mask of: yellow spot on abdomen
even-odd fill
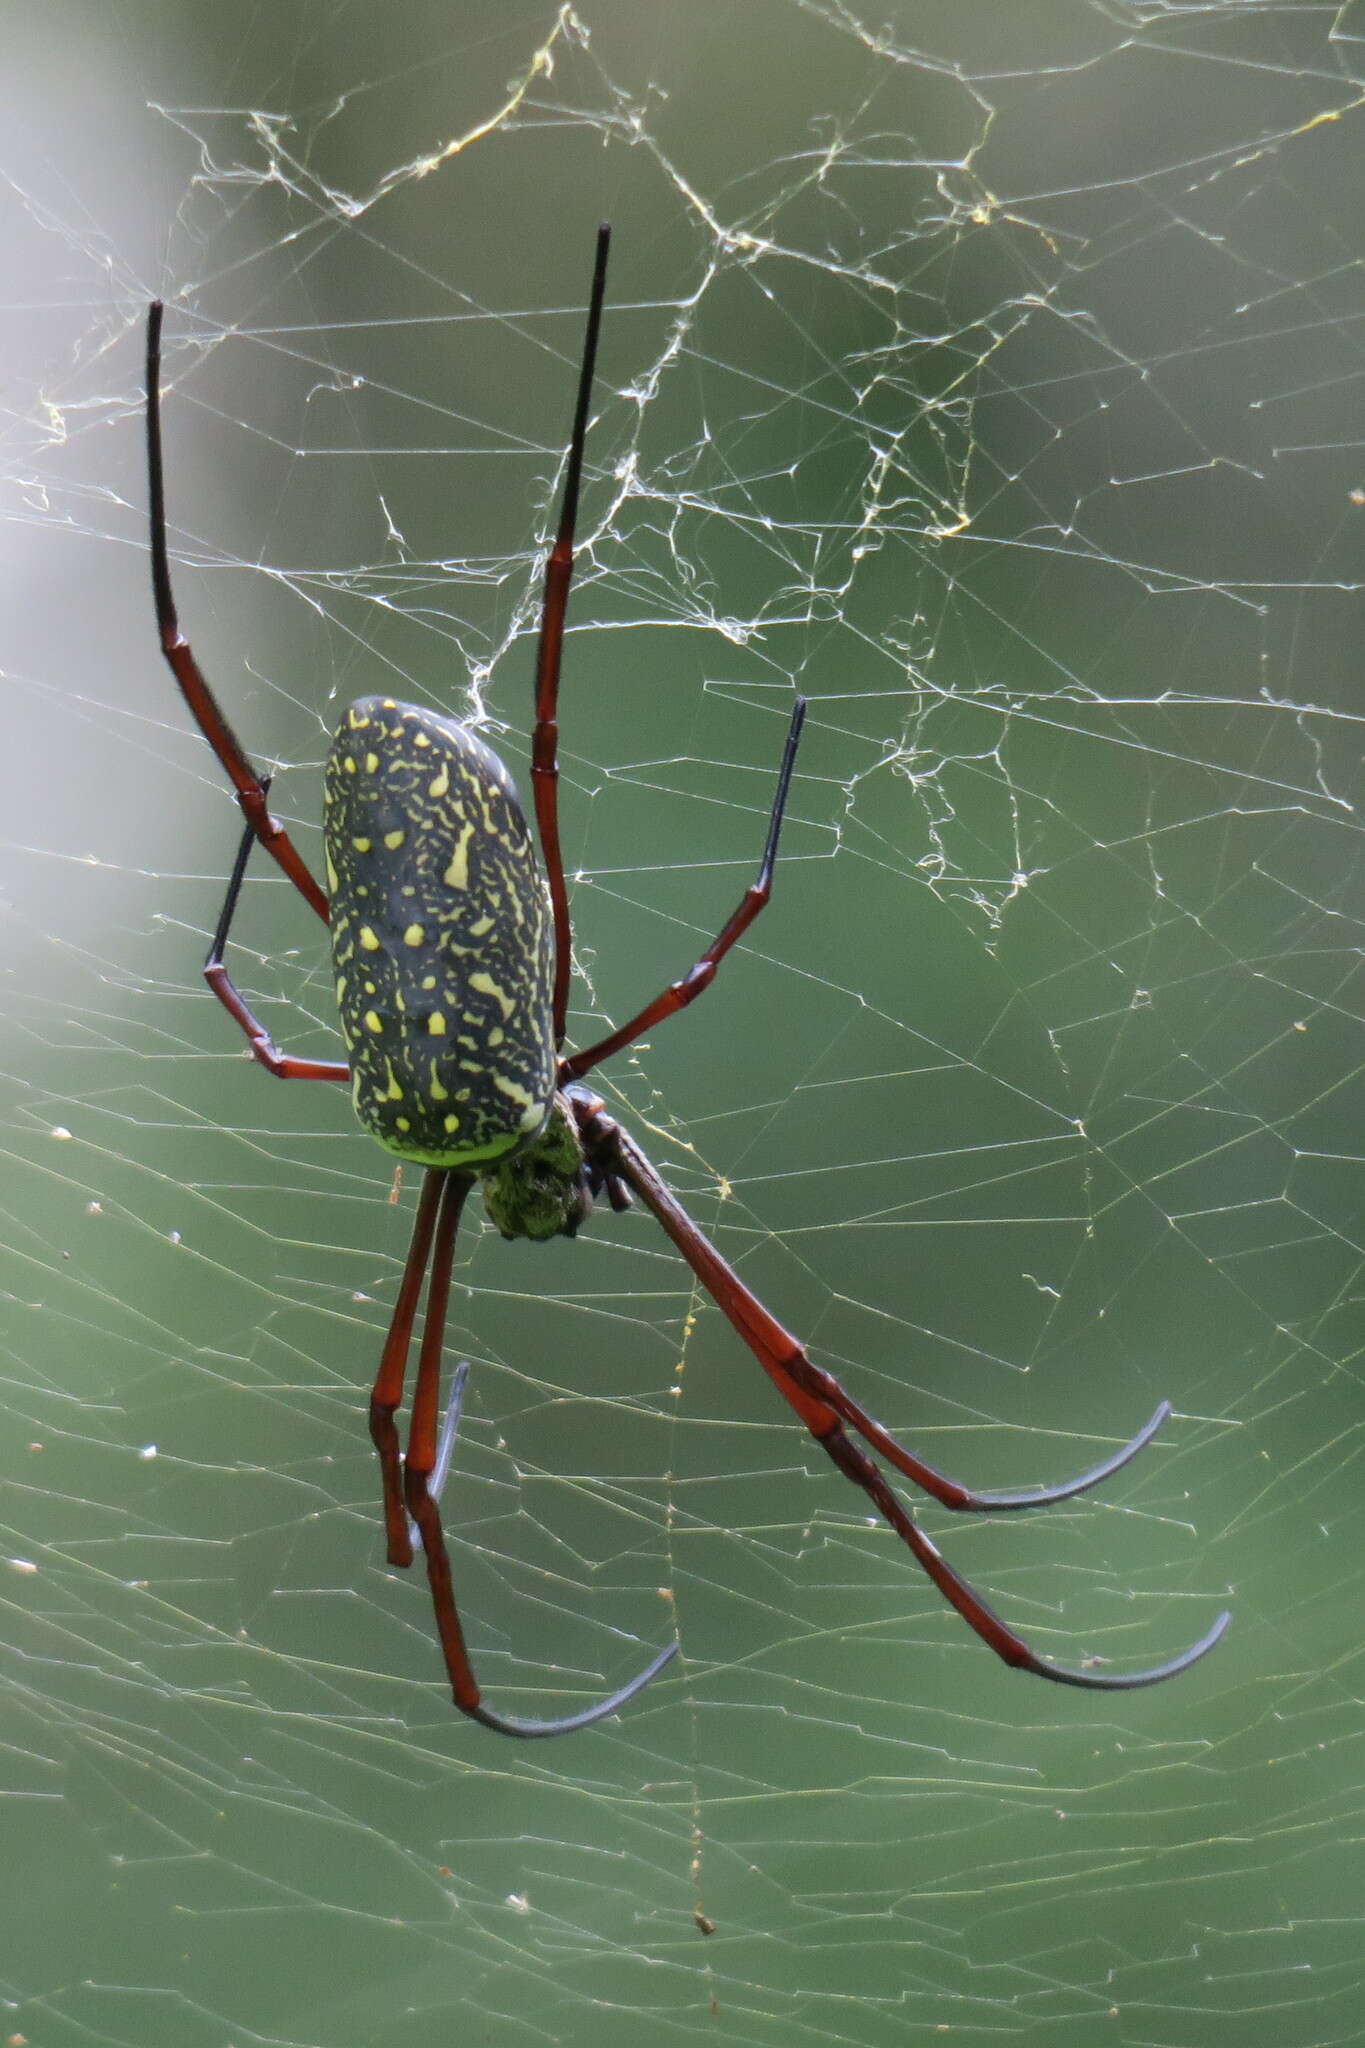
[[[444,1013],[432,1012],[428,1022],[428,1030],[430,1036],[444,1036],[447,1028]]]
[[[376,1012],[372,1009],[366,1012],[363,1020],[366,1026],[372,1033],[379,1034],[383,1029],[382,1021]]]
[[[447,765],[443,764],[438,773],[431,781],[428,786],[428,794],[433,798],[440,798],[446,795],[449,789],[449,775]]]
[[[417,947],[423,944],[425,940],[425,934],[424,927],[419,923],[412,923],[404,931],[404,941],[410,947]]]
[[[372,774],[377,771],[379,764],[379,758],[376,752],[368,752],[365,758],[365,767],[367,772]]]
[[[469,983],[470,988],[478,992],[490,995],[497,1001],[502,1010],[504,1020],[510,1019],[517,1006],[487,972],[480,971],[470,976]]]
[[[462,828],[455,850],[443,877],[446,886],[463,890],[468,886],[469,872],[468,849],[475,828],[472,820]]]
[[[363,854],[369,853],[372,849],[372,841],[364,835],[354,835],[351,842],[354,850]]]
[[[406,835],[404,830],[396,829],[386,834],[384,838],[384,846],[391,851],[397,850],[403,843]]]
[[[366,925],[359,928],[359,943],[364,950],[371,951],[380,950],[380,940],[372,928]]]

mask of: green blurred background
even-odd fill
[[[3,1811],[2,2040],[170,2048],[755,2042],[1344,2043],[1361,2029],[1359,774],[1362,520],[1362,35],[1349,9],[747,5],[200,7],[5,8],[0,657],[6,695]],[[595,222],[616,231],[563,701],[566,833],[580,954],[570,1031],[582,1043],[688,964],[750,879],[793,691],[812,699],[775,902],[704,1003],[605,1072],[610,1099],[745,1277],[865,1404],[940,1465],[982,1487],[1059,1478],[1102,1457],[1168,1396],[1161,1442],[1098,1495],[1033,1517],[924,1524],[1046,1655],[1157,1662],[1234,1607],[1228,1641],[1178,1684],[1105,1700],[1011,1675],[963,1629],[800,1430],[646,1218],[600,1216],[577,1244],[505,1246],[476,1218],[460,1246],[449,1345],[475,1366],[448,1517],[470,1639],[491,1696],[513,1713],[561,1713],[620,1681],[676,1629],[682,1657],[620,1720],[552,1745],[507,1744],[450,1713],[423,1585],[384,1567],[364,1408],[412,1217],[339,1091],[275,1086],[253,1069],[198,977],[237,818],[157,656],[146,573],[140,351],[146,298],[166,297],[169,495],[178,600],[197,652],[315,864],[320,762],[344,702],[377,687],[473,715],[524,781],[538,560],[567,426]],[[324,949],[308,912],[259,862],[238,927],[237,976],[293,1051],[333,1049]]]

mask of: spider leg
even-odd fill
[[[402,1279],[370,1399],[369,1430],[380,1461],[388,1563],[405,1568],[413,1563],[412,1525],[404,1507],[399,1440],[394,1418],[402,1397],[413,1328],[422,1285],[426,1273],[441,1195],[447,1176],[444,1170],[430,1168],[425,1174]],[[458,1420],[458,1397],[463,1381],[452,1396]]]
[[[434,1501],[439,1504],[449,1477],[462,1409],[464,1391],[470,1372],[469,1362],[462,1361],[455,1368],[437,1443],[435,1464],[428,1489]],[[388,1559],[389,1563],[405,1566],[411,1563],[413,1550],[420,1541],[420,1532],[415,1522],[403,1511],[410,1553],[406,1556],[394,1557],[391,1550]],[[387,1474],[386,1470],[386,1504],[387,1508]]]
[[[840,1470],[869,1496],[889,1525],[900,1535],[937,1589],[973,1630],[1006,1664],[1060,1684],[1095,1690],[1132,1690],[1163,1682],[1189,1668],[1212,1649],[1224,1634],[1231,1618],[1226,1611],[1219,1615],[1205,1635],[1177,1656],[1160,1665],[1132,1673],[1114,1674],[1087,1671],[1041,1659],[945,1559],[915,1522],[873,1463],[836,1422],[829,1434],[818,1438]]]
[[[624,1213],[633,1206],[631,1195],[618,1175],[605,1169],[590,1167],[588,1171],[588,1190],[593,1201],[605,1190],[613,1212]]]
[[[435,1464],[429,1483],[429,1492],[438,1504],[448,1481],[462,1408],[464,1391],[471,1369],[468,1361],[461,1361],[455,1368],[438,1439]]]
[[[770,899],[779,838],[806,708],[805,698],[796,699],[786,739],[764,850],[758,873],[726,925],[682,979],[670,985],[622,1027],[586,1049],[560,1061],[559,1085],[579,1079],[594,1066],[639,1038],[655,1024],[689,1005],[710,985],[723,958],[753,922]]]
[[[1095,1690],[1131,1690],[1173,1678],[1211,1650],[1227,1628],[1231,1616],[1223,1612],[1201,1639],[1170,1661],[1135,1673],[1113,1674],[1080,1670],[1041,1659],[946,1560],[920,1528],[866,1452],[845,1433],[843,1416],[859,1431],[867,1419],[831,1377],[812,1365],[798,1341],[772,1317],[681,1208],[643,1153],[587,1089],[569,1092],[591,1165],[617,1173],[650,1210],[771,1379],[841,1472],[864,1491],[946,1600],[1004,1663],[1058,1683]],[[899,1468],[916,1478],[922,1467],[873,1424],[875,1448],[894,1445]],[[947,1505],[989,1507],[991,1495],[948,1501]],[[1032,1505],[1038,1496],[1005,1496],[1007,1505]],[[1141,1436],[1149,1437],[1160,1414]]]
[[[438,1426],[439,1378],[452,1258],[460,1214],[471,1182],[466,1176],[438,1171],[429,1177],[445,1182],[432,1252],[426,1319],[421,1346],[404,1475],[406,1507],[419,1531],[426,1560],[438,1631],[455,1704],[462,1712],[497,1732],[520,1738],[550,1737],[590,1726],[616,1712],[651,1681],[676,1652],[676,1643],[665,1646],[632,1681],[589,1708],[554,1720],[523,1720],[502,1716],[484,1706],[463,1636],[437,1502],[432,1490],[438,1463]]]
[[[157,300],[149,307],[146,342],[146,432],[148,461],[152,579],[161,647],[193,717],[235,787],[239,804],[254,833],[324,923],[328,921],[328,900],[278,821],[270,813],[265,802],[268,780],[257,775],[231,728],[180,629],[170,578],[167,543],[160,402],[163,305]]]
[[[574,564],[574,540],[586,430],[604,296],[610,229],[605,223],[599,227],[584,344],[558,533],[546,565],[537,657],[535,701],[536,710],[531,769],[536,818],[552,901],[555,943],[553,1014],[554,1044],[558,1048],[564,1036],[571,962],[572,932],[558,827],[557,709],[566,608]]]
[[[1129,1463],[1154,1437],[1171,1412],[1170,1402],[1163,1400],[1139,1432],[1111,1456],[1079,1476],[1053,1486],[999,1491],[969,1489],[907,1450],[889,1432],[852,1399],[833,1375],[816,1366],[797,1345],[798,1357],[788,1365],[792,1377],[809,1392],[825,1402],[893,1466],[947,1509],[968,1512],[990,1512],[1028,1509],[1073,1498],[1093,1488]]]
[[[224,963],[224,953],[253,844],[258,835],[255,825],[248,819],[237,853],[215,933],[203,967],[204,978],[214,995],[246,1034],[252,1055],[274,1077],[289,1080],[349,1081],[351,1071],[347,1063],[308,1060],[284,1054],[254,1015],[234,985]],[[269,786],[269,777],[262,784],[263,793]]]

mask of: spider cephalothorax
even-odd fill
[[[482,1176],[484,1207],[491,1221],[505,1239],[523,1237],[542,1241],[560,1234],[573,1237],[592,1211],[594,1189],[567,1098],[556,1092],[542,1130]]]
[[[794,702],[759,871],[732,915],[694,965],[618,1029],[578,1053],[563,1054],[572,932],[558,830],[557,708],[563,634],[586,425],[605,284],[608,230],[600,229],[559,530],[547,562],[536,677],[532,781],[544,876],[509,771],[483,742],[455,719],[386,697],[364,697],[348,709],[326,765],[324,825],[329,892],[324,893],[266,804],[269,782],[251,766],[179,629],[169,575],[160,442],[160,305],[148,317],[147,380],[152,573],[161,644],[191,712],[233,784],[247,823],[204,971],[211,990],[244,1031],[255,1059],[279,1079],[349,1082],[360,1119],[386,1149],[426,1167],[407,1259],[370,1403],[370,1429],[380,1460],[388,1561],[406,1567],[421,1540],[451,1693],[459,1710],[501,1733],[525,1737],[556,1735],[603,1719],[640,1691],[675,1654],[671,1643],[609,1697],[554,1720],[511,1719],[484,1706],[462,1632],[438,1506],[467,1369],[457,1370],[443,1428],[439,1422],[441,1360],[454,1243],[465,1198],[478,1178],[490,1218],[505,1237],[573,1236],[603,1188],[617,1211],[636,1198],[654,1217],[811,1435],[899,1536],[945,1598],[1005,1663],[1068,1686],[1125,1690],[1173,1677],[1211,1649],[1228,1623],[1223,1614],[1197,1643],[1168,1663],[1128,1674],[1064,1667],[1040,1658],[948,1563],[924,1534],[870,1453],[951,1510],[1025,1510],[1080,1493],[1117,1471],[1151,1439],[1170,1411],[1164,1401],[1137,1435],[1098,1466],[1059,1487],[976,1493],[926,1464],[875,1421],[769,1312],[696,1227],[636,1143],[582,1076],[704,992],[727,954],[767,903],[806,703]],[[332,933],[336,993],[347,1060],[318,1062],[288,1055],[275,1044],[233,985],[223,958],[251,847],[258,839]],[[426,1313],[405,1455],[395,1425],[424,1280]]]

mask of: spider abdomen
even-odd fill
[[[554,1089],[552,934],[547,892],[513,780],[498,757],[458,721],[410,704],[370,696],[348,708],[324,770],[324,826],[336,995],[358,1117],[385,1149],[430,1166],[475,1168],[514,1149],[542,1126]]]

